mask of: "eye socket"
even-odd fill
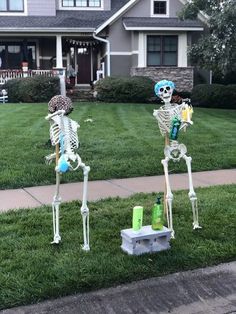
[[[164,88],[160,88],[160,92],[163,92],[164,90]]]
[[[168,86],[167,85],[166,90],[170,90],[170,87]]]

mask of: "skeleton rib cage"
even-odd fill
[[[72,120],[66,116],[55,116],[51,118],[50,123],[51,123],[50,130],[50,137],[52,145],[55,146],[60,143],[61,137],[63,140],[63,144],[64,152],[61,151],[62,147],[60,147],[60,154],[64,153],[68,154],[68,156],[72,157],[72,160],[74,160],[73,156],[76,152],[79,146],[79,142],[77,132],[77,128],[79,127],[78,123]]]
[[[176,117],[181,120],[182,105],[180,105],[174,104],[167,108],[165,107],[167,106],[161,106],[160,109],[156,110],[155,109],[155,114],[156,118],[158,121],[158,125],[162,136],[165,136],[167,132],[168,134],[170,131],[172,120]]]

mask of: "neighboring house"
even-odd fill
[[[70,69],[72,65],[76,73],[76,84],[88,84],[97,80],[100,76],[121,75],[143,75],[151,77],[155,80],[168,79],[175,81],[179,90],[191,89],[193,85],[193,74],[194,70],[189,61],[187,55],[188,48],[197,38],[204,29],[204,23],[199,20],[192,20],[180,21],[176,16],[183,6],[184,0],[52,0],[0,0],[0,49],[1,71],[8,69],[14,70],[21,69],[22,61],[27,61],[29,69],[51,70],[53,67]]]

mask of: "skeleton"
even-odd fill
[[[53,222],[53,230],[54,234],[53,243],[57,244],[62,240],[59,231],[59,209],[61,202],[61,198],[59,194],[60,182],[60,175],[70,170],[75,171],[80,167],[83,171],[84,178],[83,191],[83,195],[81,211],[83,222],[83,237],[84,243],[82,247],[85,251],[90,250],[89,243],[89,210],[87,204],[87,191],[88,175],[91,167],[85,165],[76,151],[79,147],[79,143],[77,133],[77,129],[80,127],[79,124],[66,116],[69,113],[73,110],[72,103],[68,97],[58,95],[52,98],[49,103],[49,112],[51,112],[46,118],[50,123],[50,137],[52,145],[56,147],[56,152],[45,157],[47,163],[51,163],[53,159],[56,159],[56,165],[55,169],[56,173],[56,191],[52,202]]]
[[[175,86],[173,82],[165,80],[158,82],[155,86],[155,94],[164,101],[164,105],[157,110],[154,109],[153,116],[157,119],[161,135],[165,137],[165,147],[164,152],[165,158],[160,162],[163,164],[165,177],[166,187],[165,204],[168,227],[172,232],[172,236],[174,239],[174,233],[172,215],[172,208],[173,196],[170,185],[168,170],[168,163],[171,159],[174,162],[179,162],[182,158],[186,162],[189,180],[189,191],[188,195],[191,203],[193,215],[193,229],[201,228],[199,225],[198,218],[197,197],[193,187],[191,165],[192,158],[186,155],[187,149],[185,145],[178,143],[177,138],[178,131],[185,130],[189,126],[193,124],[191,120],[192,108],[185,100],[181,105],[170,103]],[[175,118],[179,123],[179,130],[175,129],[175,139],[169,140],[169,137],[174,127],[173,122]]]

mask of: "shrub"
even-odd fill
[[[4,85],[8,92],[8,101],[11,102],[47,102],[54,96],[60,93],[60,83],[58,77],[45,77],[37,75],[38,76],[10,80]]]
[[[154,86],[155,82],[151,79],[147,77],[137,76],[132,77],[108,77],[98,81],[95,85],[95,91],[97,92],[97,96],[98,100],[109,102],[130,102],[139,103],[148,102],[154,95]]]
[[[221,108],[236,109],[236,85],[232,85],[210,84],[212,85],[206,84],[199,84],[194,87],[192,91],[191,101],[194,106],[214,108]]]

